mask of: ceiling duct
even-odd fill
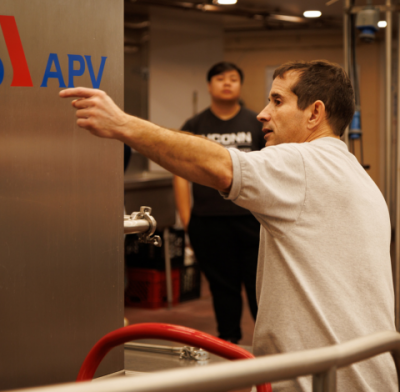
[[[289,30],[304,29],[341,29],[342,18],[333,16],[323,17],[315,19],[310,19],[294,13],[288,12],[281,12],[275,7],[270,6],[266,7],[241,6],[237,4],[233,5],[220,5],[214,4],[212,0],[205,1],[197,0],[125,0],[125,9],[130,8],[146,9],[147,14],[149,11],[149,7],[163,7],[188,11],[199,12],[222,15],[226,17],[224,24],[224,28],[226,32],[252,31],[285,29]],[[129,27],[126,22],[124,26]],[[135,29],[140,27],[131,27]],[[240,19],[244,22],[239,22]]]
[[[131,0],[131,2],[140,5],[166,7],[171,8],[214,13],[218,14],[242,17],[253,19],[258,19],[262,18],[267,19],[274,19],[278,21],[293,23],[309,23],[309,20],[301,16],[278,14],[266,9],[249,8],[241,7],[237,5],[225,6],[217,5],[204,1],[196,1],[192,2],[184,1],[162,0]]]

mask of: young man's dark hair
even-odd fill
[[[232,63],[228,62],[219,62],[211,67],[207,74],[207,81],[210,82],[212,77],[223,73],[227,71],[236,70],[239,74],[241,82],[242,84],[244,79],[244,75],[242,71],[239,67]]]
[[[355,111],[354,92],[349,78],[344,71],[339,65],[323,60],[318,60],[309,62],[301,61],[295,61],[286,63],[277,68],[274,73],[273,78],[279,77],[284,79],[287,72],[294,71],[299,73],[298,81],[291,87],[291,91],[298,97],[298,109],[303,110],[316,101],[321,100],[325,105],[328,121],[336,135],[342,136],[346,128],[351,121]]]

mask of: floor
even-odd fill
[[[212,303],[212,298],[208,287],[208,283],[202,275],[201,286],[201,298],[185,302],[176,305],[171,309],[163,308],[154,310],[128,307],[125,308],[125,318],[128,320],[129,324],[133,324],[149,322],[156,322],[174,324],[180,325],[196,329],[210,334],[214,336],[218,336]],[[242,328],[242,339],[239,344],[248,346],[252,345],[253,332],[254,328],[254,323],[248,307],[247,300],[243,291],[242,295],[244,299],[243,303]]]

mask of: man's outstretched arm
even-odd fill
[[[233,171],[231,158],[229,152],[223,147],[206,139],[165,129],[147,121],[124,113],[112,100],[106,93],[100,90],[84,88],[73,88],[60,91],[60,96],[64,98],[77,98],[71,103],[76,110],[77,125],[88,130],[94,135],[101,137],[116,139],[129,145],[137,151],[173,173],[190,181],[214,188],[221,191],[229,192],[232,183]]]

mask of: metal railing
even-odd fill
[[[399,376],[400,362],[400,334],[393,331],[387,331],[359,338],[338,345],[298,352],[274,355],[225,363],[219,363],[197,368],[171,370],[132,377],[110,378],[100,382],[91,382],[73,383],[29,389],[13,390],[13,392],[173,392],[205,392],[218,392],[249,387],[253,385],[295,378],[301,376],[313,375],[313,392],[331,392],[336,391],[336,370],[367,359],[385,352],[391,351]]]

